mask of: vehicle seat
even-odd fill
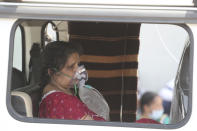
[[[11,90],[12,90],[22,87],[26,85],[26,79],[24,73],[19,70],[15,68],[12,68],[12,84],[11,82],[12,86],[11,84]]]
[[[29,70],[29,84],[32,85],[36,84],[40,82],[41,74],[41,48],[39,43],[33,43],[33,44],[30,51],[30,55]]]
[[[31,97],[26,93],[22,91],[16,91],[21,89],[20,88],[25,86],[26,84],[26,78],[24,74],[24,73],[19,70],[15,68],[12,68],[12,75],[11,92],[11,102],[12,106],[16,112],[20,114],[21,115],[29,117],[30,117],[34,116],[32,114],[32,104]]]
[[[32,103],[31,98],[27,93],[18,91],[12,91],[11,94],[11,100],[12,106],[16,112],[20,114],[21,115],[29,117],[33,117],[32,110]]]
[[[39,108],[39,104],[41,99],[41,89],[39,85],[40,84],[36,84],[34,85],[30,85],[23,87],[19,88],[16,90],[14,91],[22,92],[26,94],[30,97],[32,105],[32,111],[33,117],[38,117]]]

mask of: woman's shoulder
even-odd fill
[[[61,101],[62,100],[71,102],[70,101],[78,102],[79,100],[77,97],[69,94],[64,93],[64,92],[53,90],[52,90],[48,92],[42,97],[42,101]]]
[[[75,96],[70,95],[63,92],[57,91],[55,91],[53,92],[44,98],[42,100],[40,104],[40,106],[51,107],[56,107],[58,109],[62,109],[63,107],[64,111],[66,109],[70,110],[68,109],[74,109],[72,110],[77,109],[75,110],[80,109],[82,111],[87,111],[87,108],[83,102],[82,102]]]
[[[43,98],[55,98],[66,97],[70,98],[68,97],[72,98],[73,96],[65,93],[61,91],[52,90],[48,92],[43,95]]]

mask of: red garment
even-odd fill
[[[143,118],[138,120],[137,119],[136,123],[145,123],[156,124],[160,124],[160,123],[154,120],[146,118]]]
[[[54,91],[56,92],[52,92],[43,98],[40,105],[39,110],[39,117],[44,118],[62,119],[75,120],[80,120],[83,116],[87,115],[91,116],[94,120],[102,121],[106,121],[104,119],[96,114],[90,110],[89,110],[87,106],[83,103],[75,96],[69,95],[62,92],[60,92]]]

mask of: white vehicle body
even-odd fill
[[[45,20],[49,19],[66,20],[99,21],[131,22],[158,23],[164,23],[183,24],[189,27],[192,33],[194,48],[193,55],[193,70],[192,107],[192,111],[191,116],[187,116],[188,121],[180,122],[180,125],[178,126],[169,125],[169,128],[178,128],[179,131],[194,130],[196,129],[197,113],[197,105],[195,101],[197,100],[197,88],[195,88],[197,85],[197,46],[196,48],[197,40],[197,8],[195,8],[191,0],[189,2],[186,0],[180,5],[176,5],[176,2],[169,4],[170,0],[167,2],[163,1],[163,6],[160,2],[154,6],[149,6],[152,5],[144,1],[140,2],[131,2],[127,5],[126,5],[128,1],[124,1],[121,5],[122,1],[113,2],[115,4],[107,3],[103,4],[104,1],[96,1],[91,3],[87,0],[84,4],[82,1],[71,2],[73,1],[68,1],[68,4],[39,4],[24,3],[21,5],[18,3],[11,4],[4,3],[4,6],[0,7],[0,12],[5,6],[6,9],[0,16],[0,37],[1,41],[0,56],[0,72],[1,76],[0,81],[0,114],[1,130],[29,131],[42,130],[52,131],[57,130],[117,130],[124,130],[147,131],[155,127],[148,125],[139,126],[145,128],[139,128],[138,124],[133,123],[131,126],[129,123],[118,123],[108,122],[104,123],[85,121],[77,122],[83,125],[73,125],[71,121],[66,121],[67,124],[53,124],[39,123],[33,118],[28,122],[22,122],[14,119],[8,111],[6,102],[8,82],[9,53],[10,51],[11,34],[12,28],[16,21],[22,18],[25,19],[32,19]],[[155,129],[158,130],[166,130],[167,126],[161,126],[161,129]],[[118,126],[134,127],[132,128],[123,128]],[[11,6],[18,7],[16,10]],[[152,0],[152,4],[156,1]],[[6,5],[7,6],[12,8],[6,8]],[[13,13],[9,10],[14,10]],[[102,126],[95,126],[96,125],[104,125]],[[94,126],[88,126],[93,124]],[[28,2],[29,0],[24,1]]]

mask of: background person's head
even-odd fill
[[[156,94],[152,92],[147,92],[143,94],[140,101],[140,107],[142,115],[142,117],[148,118],[156,120],[160,118],[163,114],[164,111],[163,110],[162,99]]]
[[[44,87],[52,81],[52,80],[56,82],[56,84],[57,84],[63,88],[70,88],[72,85],[72,78],[74,75],[78,67],[80,60],[79,58],[81,53],[81,49],[79,45],[74,43],[68,42],[56,41],[48,44],[47,45],[43,53],[43,64],[41,82],[41,86]]]

